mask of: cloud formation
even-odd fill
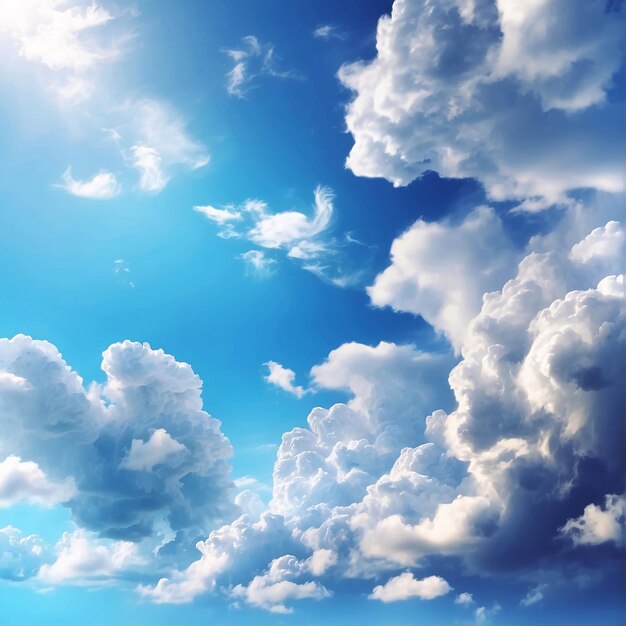
[[[330,235],[334,208],[334,194],[330,188],[319,186],[315,189],[312,213],[308,215],[300,211],[292,210],[272,212],[264,201],[249,199],[240,205],[229,205],[219,208],[209,205],[194,206],[193,209],[218,226],[218,235],[223,238],[241,238],[259,246],[263,250],[249,250],[240,257],[261,276],[270,276],[277,261],[272,255],[276,251],[281,251],[290,259],[296,262],[304,269],[337,286],[344,287],[355,284],[360,281],[368,266],[368,247],[347,235],[340,239]]]
[[[220,423],[202,409],[201,382],[190,366],[144,344],[127,341],[110,346],[103,354],[102,367],[106,375],[106,383],[85,388],[82,380],[65,362],[52,344],[18,334],[14,339],[0,339],[0,369],[3,373],[0,400],[3,417],[0,427],[0,450],[21,456],[27,466],[20,465],[22,481],[8,482],[13,497],[30,489],[43,496],[46,489],[40,472],[45,472],[47,481],[57,484],[74,484],[75,491],[66,503],[77,523],[102,537],[133,542],[144,540],[157,548],[161,542],[167,543],[158,552],[164,559],[181,557],[184,544],[192,544],[217,521],[232,516],[236,509],[231,499],[228,460],[231,454],[230,444],[220,431]]]
[[[286,555],[272,561],[267,572],[259,576],[255,576],[247,586],[237,585],[231,590],[232,597],[244,599],[250,605],[259,607],[274,613],[285,614],[293,612],[292,608],[286,606],[285,602],[308,599],[320,600],[330,597],[331,593],[324,586],[312,581],[297,583],[288,579],[301,576],[307,569],[306,565],[291,555]]]
[[[76,491],[72,478],[66,479],[63,483],[57,484],[50,481],[38,465],[31,461],[23,461],[19,457],[11,455],[0,463],[0,508],[10,507],[17,503],[26,502],[40,505],[49,506],[70,500]]]
[[[593,504],[587,505],[580,517],[568,520],[564,526],[560,529],[563,535],[567,537],[576,545],[597,545],[607,542],[613,542],[619,546],[625,544],[626,501],[623,495],[607,494],[604,499],[604,504],[600,506]]]
[[[409,571],[402,574],[390,579],[383,585],[379,585],[375,587],[369,598],[387,603],[400,601],[415,597],[425,600],[430,600],[445,595],[453,589],[446,580],[438,576],[431,576],[418,580]]]
[[[289,369],[274,361],[269,361],[264,364],[268,369],[268,373],[264,378],[265,381],[282,389],[298,398],[302,398],[306,390],[301,386],[294,384],[296,374],[293,370]]]
[[[144,564],[134,543],[126,541],[117,541],[111,542],[99,541],[82,530],[76,530],[72,532],[65,532],[55,547],[56,557],[52,563],[44,563],[38,571],[37,577],[40,582],[50,585],[93,585],[109,583],[112,578]]]
[[[113,173],[105,171],[100,172],[87,181],[74,180],[70,166],[64,173],[62,178],[63,182],[60,187],[72,195],[85,198],[102,200],[114,198],[121,192],[121,186]]]
[[[419,220],[402,235],[394,240],[391,249],[391,265],[381,273],[367,290],[373,304],[420,315],[437,330],[443,333],[458,351],[462,345],[470,323],[480,310],[484,293],[499,288],[514,271],[518,254],[505,232],[500,219],[493,210],[487,207],[479,207],[471,212],[459,224],[446,220],[431,223]]]
[[[262,77],[287,78],[295,79],[300,78],[299,74],[292,70],[282,70],[278,69],[279,62],[274,47],[271,43],[263,44],[254,35],[249,35],[242,38],[241,47],[223,50],[233,62],[233,67],[227,74],[227,90],[230,95],[240,98],[245,98],[249,91],[257,87],[258,79]]]
[[[131,143],[126,154],[127,162],[140,173],[139,188],[143,191],[157,193],[163,190],[171,179],[172,172],[181,167],[196,170],[204,167],[210,162],[210,156],[204,145],[192,137],[187,131],[185,121],[177,111],[166,102],[147,98],[139,100],[130,100],[123,106],[125,121],[120,132],[120,138]]]
[[[24,536],[20,530],[12,526],[0,527],[0,579],[12,581],[26,580],[34,576],[41,566],[48,558],[46,545],[40,537],[36,535]]]
[[[84,101],[92,95],[96,81],[95,72],[98,66],[119,59],[125,51],[131,35],[129,28],[116,24],[118,15],[96,2],[68,6],[67,0],[25,0],[21,2],[4,2],[0,8],[0,35],[4,34],[10,37],[19,56],[28,61],[39,64],[47,69],[46,82],[63,101],[73,103]]]
[[[380,17],[377,32],[377,56],[372,60],[343,65],[338,74],[343,84],[355,93],[346,111],[346,124],[355,141],[346,164],[357,176],[382,177],[397,185],[406,185],[429,169],[448,177],[473,177],[482,182],[492,200],[517,199],[526,210],[536,210],[556,202],[566,202],[568,191],[586,186],[613,192],[623,190],[622,159],[619,143],[612,140],[616,128],[623,128],[622,105],[606,98],[613,76],[620,66],[621,18],[619,11],[607,11],[605,0],[547,1],[520,4],[512,0],[487,0],[478,3],[455,0],[395,1],[390,16]]]

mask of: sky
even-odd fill
[[[106,0],[0,0],[0,265],[0,567],[0,624],[622,624],[626,618],[624,452],[626,334],[624,202],[624,8],[621,0],[409,0],[113,2]]]

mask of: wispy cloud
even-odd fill
[[[274,266],[276,265],[277,261],[269,256],[263,250],[250,250],[242,254],[241,254],[239,258],[244,261],[249,271],[255,275],[262,278],[266,278],[270,276],[274,273]]]
[[[234,64],[232,68],[227,74],[227,90],[229,94],[243,99],[249,91],[257,86],[257,79],[264,76],[277,78],[298,79],[303,77],[295,70],[285,70],[279,69],[280,60],[276,54],[272,43],[262,44],[254,35],[249,35],[242,38],[240,48],[227,49],[223,51],[230,57]]]
[[[72,175],[71,167],[68,167],[62,177],[62,183],[56,185],[74,196],[92,199],[103,200],[113,198],[121,193],[121,186],[113,173],[106,171],[101,171],[88,180],[83,181],[75,179]]]
[[[219,208],[209,205],[192,207],[218,226],[218,236],[225,238],[243,238],[266,250],[282,251],[287,258],[299,263],[302,268],[329,282],[341,287],[352,286],[364,278],[368,271],[371,249],[357,240],[349,232],[340,238],[329,235],[334,213],[334,194],[330,188],[319,186],[315,189],[312,212],[308,214],[294,210],[272,212],[265,202],[250,198],[240,205],[229,205]],[[265,252],[252,250],[241,256],[245,260],[265,272],[276,262]]]
[[[158,193],[163,190],[171,179],[171,173],[175,168],[180,167],[196,170],[206,166],[210,159],[208,151],[204,145],[192,137],[187,130],[185,120],[172,106],[163,101],[147,98],[140,100],[128,100],[122,108],[123,121],[119,130],[115,128],[115,141],[131,146],[122,152],[130,166],[136,169],[140,173],[139,187],[142,191]]]
[[[337,26],[332,24],[321,24],[315,28],[312,32],[314,38],[323,39],[335,39],[342,40],[346,39],[346,34],[339,30]]]
[[[126,50],[133,34],[126,24],[118,23],[117,17],[130,12],[112,12],[96,2],[68,6],[64,0],[22,0],[13,2],[3,2],[0,7],[0,34],[5,33],[14,40],[19,57],[39,64],[51,71],[47,83],[63,101],[73,103],[84,101],[93,93],[97,80],[95,73],[97,66],[119,59]]]
[[[134,283],[130,278],[131,271],[130,264],[126,260],[122,259],[115,259],[113,267],[113,272],[119,281],[120,283],[134,289],[135,285]]]
[[[531,588],[527,593],[525,597],[521,600],[520,605],[526,607],[528,607],[537,604],[542,601],[544,597],[544,593],[548,587],[548,585],[544,583]]]

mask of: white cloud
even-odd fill
[[[245,489],[236,495],[234,501],[236,506],[241,510],[243,514],[248,515],[253,520],[259,520],[262,513],[266,510],[267,506],[266,505],[257,492],[250,489]]]
[[[453,362],[450,355],[421,354],[414,346],[344,344],[310,372],[316,386],[349,392],[349,402],[312,410],[307,425],[284,434],[276,459],[272,500],[268,512],[254,511],[212,533],[199,547],[204,554],[197,562],[142,592],[158,602],[183,602],[216,588],[223,580],[233,585],[239,598],[268,610],[290,610],[288,599],[319,592],[307,576],[323,576],[324,589],[333,576],[370,578],[388,570],[396,580],[399,569],[423,564],[430,555],[460,557],[464,565],[486,572],[532,568],[548,559],[558,569],[555,537],[571,516],[573,502],[597,501],[599,489],[622,482],[620,419],[624,409],[618,362],[624,350],[623,282],[605,272],[620,262],[603,251],[601,262],[574,260],[570,251],[580,240],[565,224],[560,235],[532,242],[534,247],[548,246],[549,252],[529,252],[520,263],[516,273],[500,290],[485,294],[481,310],[471,322],[463,344],[463,358],[449,376],[456,403],[453,411],[436,410],[445,396],[445,376]],[[596,485],[585,479],[585,464],[590,461],[601,466],[607,481]],[[498,612],[498,605],[476,607],[477,620],[484,620]],[[407,589],[398,583],[397,598],[414,591],[413,578]],[[381,585],[377,595],[392,597],[393,586]],[[469,594],[460,594],[458,603],[471,604]],[[310,556],[305,559],[288,556],[305,550]],[[567,209],[566,220],[577,215],[576,209]],[[264,572],[250,580],[250,572]]]
[[[182,462],[181,456],[186,450],[185,446],[174,440],[164,428],[159,428],[154,430],[147,441],[145,442],[140,439],[133,439],[131,443],[131,447],[127,455],[120,464],[121,468],[138,471],[151,471],[155,465],[164,463],[175,464]],[[175,460],[171,457],[177,457]]]
[[[121,151],[128,163],[140,173],[139,187],[142,191],[158,193],[165,188],[178,168],[185,168],[193,170],[201,169],[209,163],[210,157],[206,147],[189,134],[185,121],[178,111],[165,101],[147,98],[126,100],[117,112],[120,119],[119,123],[118,140],[129,147]]]
[[[402,566],[416,565],[421,557],[430,554],[460,554],[468,552],[475,548],[491,534],[498,523],[499,511],[496,505],[484,497],[459,495],[451,502],[438,505],[435,515],[431,518],[425,518],[415,525],[406,524],[400,515],[391,515],[376,523],[374,527],[364,529],[359,547],[365,556],[390,560]],[[356,528],[363,524],[363,520],[357,515],[351,524]]]
[[[219,209],[208,205],[206,206],[194,206],[193,210],[203,214],[208,219],[214,222],[220,226],[223,226],[229,222],[234,221],[240,221],[243,215],[235,210],[231,210],[227,208]]]
[[[334,548],[349,575],[367,575],[385,568],[417,565],[428,555],[461,555],[471,566],[483,569],[520,567],[546,559],[555,549],[554,537],[572,502],[605,486],[586,482],[583,466],[590,458],[603,466],[609,484],[621,484],[620,418],[625,406],[618,372],[623,371],[623,281],[604,272],[619,267],[621,254],[602,256],[602,263],[573,261],[570,226],[563,226],[563,236],[546,239],[549,252],[531,252],[521,262],[516,275],[499,292],[485,293],[481,311],[470,324],[463,348],[463,359],[449,376],[458,406],[449,414],[437,410],[426,418],[425,437],[433,442],[419,445],[419,435],[398,429],[397,436],[405,445],[393,465],[385,465],[375,448],[352,443],[350,462],[378,477],[359,502],[359,482],[345,482],[345,476],[331,472],[330,460],[343,459],[342,447],[326,458],[323,446],[336,445],[347,433],[349,439],[372,441],[367,431],[355,429],[351,413],[336,407],[327,412],[317,408],[308,419],[316,438],[301,428],[285,435],[275,469],[274,506],[303,531],[303,543],[312,548]],[[371,373],[364,377],[363,347],[356,351],[354,360],[345,358],[351,351],[345,345],[341,360],[331,354],[328,361],[343,365],[329,368],[322,380],[337,388],[347,385],[355,395],[349,406],[361,416],[388,409],[396,427],[401,426],[402,402],[395,409],[389,397],[417,407],[408,394],[423,387],[414,376],[404,382],[386,361],[371,359]],[[384,389],[388,373],[392,392],[382,398],[370,391],[374,381]],[[547,513],[539,518],[533,514],[539,505]],[[319,435],[317,427],[329,423]]]
[[[151,192],[159,192],[164,189],[169,181],[169,177],[164,174],[162,167],[162,159],[159,153],[155,148],[142,145],[136,145],[131,148],[132,159],[131,163],[140,173],[140,180],[139,185],[141,190]]]
[[[196,547],[202,556],[183,570],[177,570],[168,578],[161,578],[155,586],[141,585],[138,589],[139,593],[157,603],[167,603],[174,604],[190,602],[199,595],[207,593],[215,589],[218,577],[228,571],[230,585],[240,579],[242,586],[241,594],[246,594],[243,583],[249,580],[251,571],[259,571],[266,566],[268,562],[287,552],[295,547],[290,531],[284,525],[284,521],[281,517],[264,513],[257,521],[244,514],[233,522],[211,532],[206,541],[197,543]],[[299,571],[304,566],[298,565]]]
[[[272,275],[277,261],[271,257],[265,252],[261,250],[250,250],[241,254],[239,258],[244,261],[247,267],[257,276],[262,278],[266,278]]]
[[[307,417],[308,429],[296,428],[284,434],[274,469],[274,488],[271,509],[304,528],[309,519],[317,519],[316,505],[330,506],[347,505],[364,497],[367,486],[391,466],[402,448],[420,442],[424,418],[441,400],[446,389],[445,374],[451,363],[450,356],[422,353],[413,346],[400,346],[382,341],[378,346],[372,347],[354,343],[345,344],[330,353],[326,361],[310,370],[313,380],[320,388],[348,390],[352,397],[347,404],[336,404],[327,410],[317,406]]]
[[[286,606],[285,602],[307,599],[320,600],[330,597],[331,593],[323,586],[313,581],[297,583],[286,578],[300,575],[302,565],[294,556],[287,555],[273,560],[268,571],[262,575],[254,577],[252,581],[246,586],[240,584],[235,586],[231,591],[232,597],[244,599],[248,604],[276,613],[284,614],[291,613],[293,609]]]
[[[476,608],[474,613],[475,615],[476,623],[481,624],[488,623],[491,617],[497,614],[502,610],[500,605],[496,602],[490,607],[483,606]]]
[[[218,226],[218,236],[225,238],[240,238],[248,240],[266,250],[281,250],[289,258],[299,263],[302,268],[315,274],[324,280],[341,287],[353,285],[360,281],[369,264],[369,247],[346,235],[342,241],[328,235],[332,224],[334,195],[330,188],[319,186],[314,190],[314,204],[310,215],[294,210],[272,212],[264,201],[249,199],[238,206],[233,205],[217,208],[210,205],[192,207],[196,211]],[[240,256],[244,261],[263,277],[269,275],[277,261],[262,250],[251,250]]]
[[[356,94],[346,111],[346,124],[355,141],[346,164],[358,176],[383,177],[397,185],[406,185],[429,169],[448,177],[471,177],[480,180],[493,200],[519,199],[526,210],[536,210],[554,202],[565,202],[567,191],[585,186],[614,192],[623,189],[621,142],[613,141],[614,128],[622,128],[621,103],[606,102],[605,94],[620,63],[621,15],[606,10],[605,0],[567,0],[518,3],[514,0],[487,0],[478,4],[455,0],[395,1],[390,16],[380,17],[377,32],[377,56],[370,62],[359,61],[340,68],[339,79]]]
[[[68,4],[67,0],[25,0],[18,2],[3,2],[0,8],[0,34],[8,35],[14,44],[18,55],[26,60],[40,65],[48,71],[44,82],[66,103],[78,103],[86,100],[93,94],[97,83],[96,70],[100,65],[116,60],[124,53],[127,43],[132,36],[130,30],[116,18],[121,16],[122,12],[113,13],[97,2]]]
[[[590,504],[586,506],[583,513],[580,517],[568,520],[560,530],[563,536],[567,537],[576,545],[596,545],[608,542],[613,542],[619,546],[625,544],[626,500],[623,495],[607,494],[604,499],[604,506]]]
[[[118,52],[114,50],[100,49],[95,41],[86,39],[82,35],[111,21],[114,17],[105,9],[96,3],[65,8],[67,2],[63,0],[27,0],[17,3],[5,2],[0,10],[0,21],[3,30],[9,32],[18,42],[20,54],[28,60],[41,62],[53,70],[72,69],[77,70],[101,61],[117,56]]]
[[[255,36],[249,35],[242,38],[242,44],[240,48],[228,49],[224,50],[234,63],[233,67],[227,74],[227,91],[232,96],[244,98],[251,89],[256,88],[259,77],[292,78],[300,78],[299,73],[289,70],[279,70],[277,58],[273,44],[262,44]]]
[[[75,489],[73,481],[68,479],[62,483],[56,483],[49,481],[44,473],[36,463],[29,461],[24,461],[16,456],[8,456],[4,461],[0,462],[0,508],[10,507],[21,502],[25,502],[48,506],[67,501],[74,495]]]
[[[454,603],[464,606],[470,605],[474,603],[473,595],[468,592],[462,592],[456,596]]]
[[[237,511],[232,501],[228,461],[232,453],[231,446],[220,430],[220,423],[202,409],[201,382],[190,366],[148,345],[128,341],[111,345],[103,354],[104,383],[86,388],[82,380],[64,361],[54,345],[18,334],[14,339],[0,339],[0,370],[12,374],[0,387],[0,453],[18,455],[37,464],[50,483],[63,484],[73,478],[77,490],[67,503],[77,524],[104,537],[146,543],[146,549],[159,545],[165,535],[175,534],[175,542],[156,556],[159,560],[175,562],[210,524],[230,518]],[[132,470],[121,467],[130,464]]]
[[[539,603],[544,597],[544,593],[549,585],[545,584],[546,583],[537,585],[529,590],[526,595],[520,602],[520,606],[528,607]]]
[[[260,491],[271,491],[270,487],[253,476],[247,475],[241,477],[234,480],[234,483],[237,488],[244,489],[250,489]]]
[[[379,600],[385,603],[400,601],[415,597],[425,600],[430,600],[445,595],[453,589],[446,580],[438,576],[431,576],[418,580],[410,572],[406,572],[396,577],[390,579],[383,585],[376,586],[368,598],[372,599]]]
[[[307,565],[310,572],[315,576],[319,577],[326,573],[327,570],[337,564],[337,555],[331,550],[322,548],[315,551],[313,553],[307,560]]]
[[[103,582],[143,563],[137,552],[136,546],[130,542],[121,541],[109,542],[99,541],[94,537],[81,530],[76,530],[72,532],[65,532],[56,546],[56,560],[49,564],[42,565],[37,577],[43,583],[54,585],[73,584],[82,585]]]
[[[312,33],[314,38],[325,39],[345,39],[345,35],[341,33],[336,25],[330,24],[323,24],[318,26],[314,29]]]
[[[470,323],[480,310],[484,293],[498,288],[515,271],[517,252],[505,233],[500,220],[492,209],[483,207],[473,210],[459,225],[448,221],[429,223],[419,219],[407,232],[394,240],[391,249],[391,265],[379,275],[367,290],[373,305],[390,306],[399,311],[405,311],[420,315],[449,339],[458,352],[461,348]]]
[[[12,526],[0,527],[0,579],[18,581],[27,579],[35,575],[38,570],[48,557],[46,546],[41,538],[36,535],[24,536],[20,530]]]
[[[121,186],[113,173],[106,171],[102,171],[95,175],[90,180],[82,181],[74,179],[69,166],[63,175],[63,183],[59,185],[62,189],[75,196],[93,199],[111,199],[118,195],[121,191]]]
[[[221,209],[210,206],[195,206],[194,210],[202,214],[220,227],[220,235],[224,237],[242,237],[264,248],[271,249],[286,249],[295,258],[312,258],[320,249],[320,242],[315,239],[330,226],[333,210],[333,194],[329,188],[318,186],[314,193],[313,215],[309,216],[297,211],[270,212],[266,203],[258,200],[248,200],[239,206],[229,205]]]
[[[624,246],[625,242],[625,238],[624,231],[621,224],[615,220],[611,220],[606,225],[596,228],[581,241],[575,244],[572,248],[570,254],[570,258],[575,261],[582,263],[586,263],[614,259],[624,258],[625,250]]]
[[[281,364],[274,361],[269,361],[264,364],[268,369],[268,373],[264,378],[265,381],[282,389],[285,391],[294,395],[298,398],[302,398],[306,390],[301,386],[294,385],[295,377],[296,376],[294,371],[281,365]]]
[[[544,110],[559,109],[573,112],[604,102],[613,75],[619,65],[619,57],[615,53],[620,40],[618,15],[612,15],[604,2],[579,2],[573,3],[569,0],[543,0],[521,5],[514,0],[498,0],[497,5],[502,36],[501,45],[495,51],[493,73],[498,77],[514,76],[521,82],[522,87],[537,94]],[[550,19],[550,29],[544,26]]]
[[[250,240],[265,248],[285,248],[292,249],[301,242],[307,242],[313,239],[329,227],[333,211],[333,195],[330,189],[318,186],[314,193],[315,201],[313,214],[310,218],[302,213],[294,211],[288,211],[270,214],[262,209],[257,214],[253,227],[248,231],[247,235]]]

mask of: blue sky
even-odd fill
[[[0,624],[338,623],[623,623],[626,607],[621,570],[624,542],[623,449],[625,313],[623,283],[623,12],[620,2],[540,2],[523,8],[510,1],[417,0],[313,2],[99,2],[32,0],[0,5],[0,199],[0,287],[6,298],[0,314],[0,443]]]

